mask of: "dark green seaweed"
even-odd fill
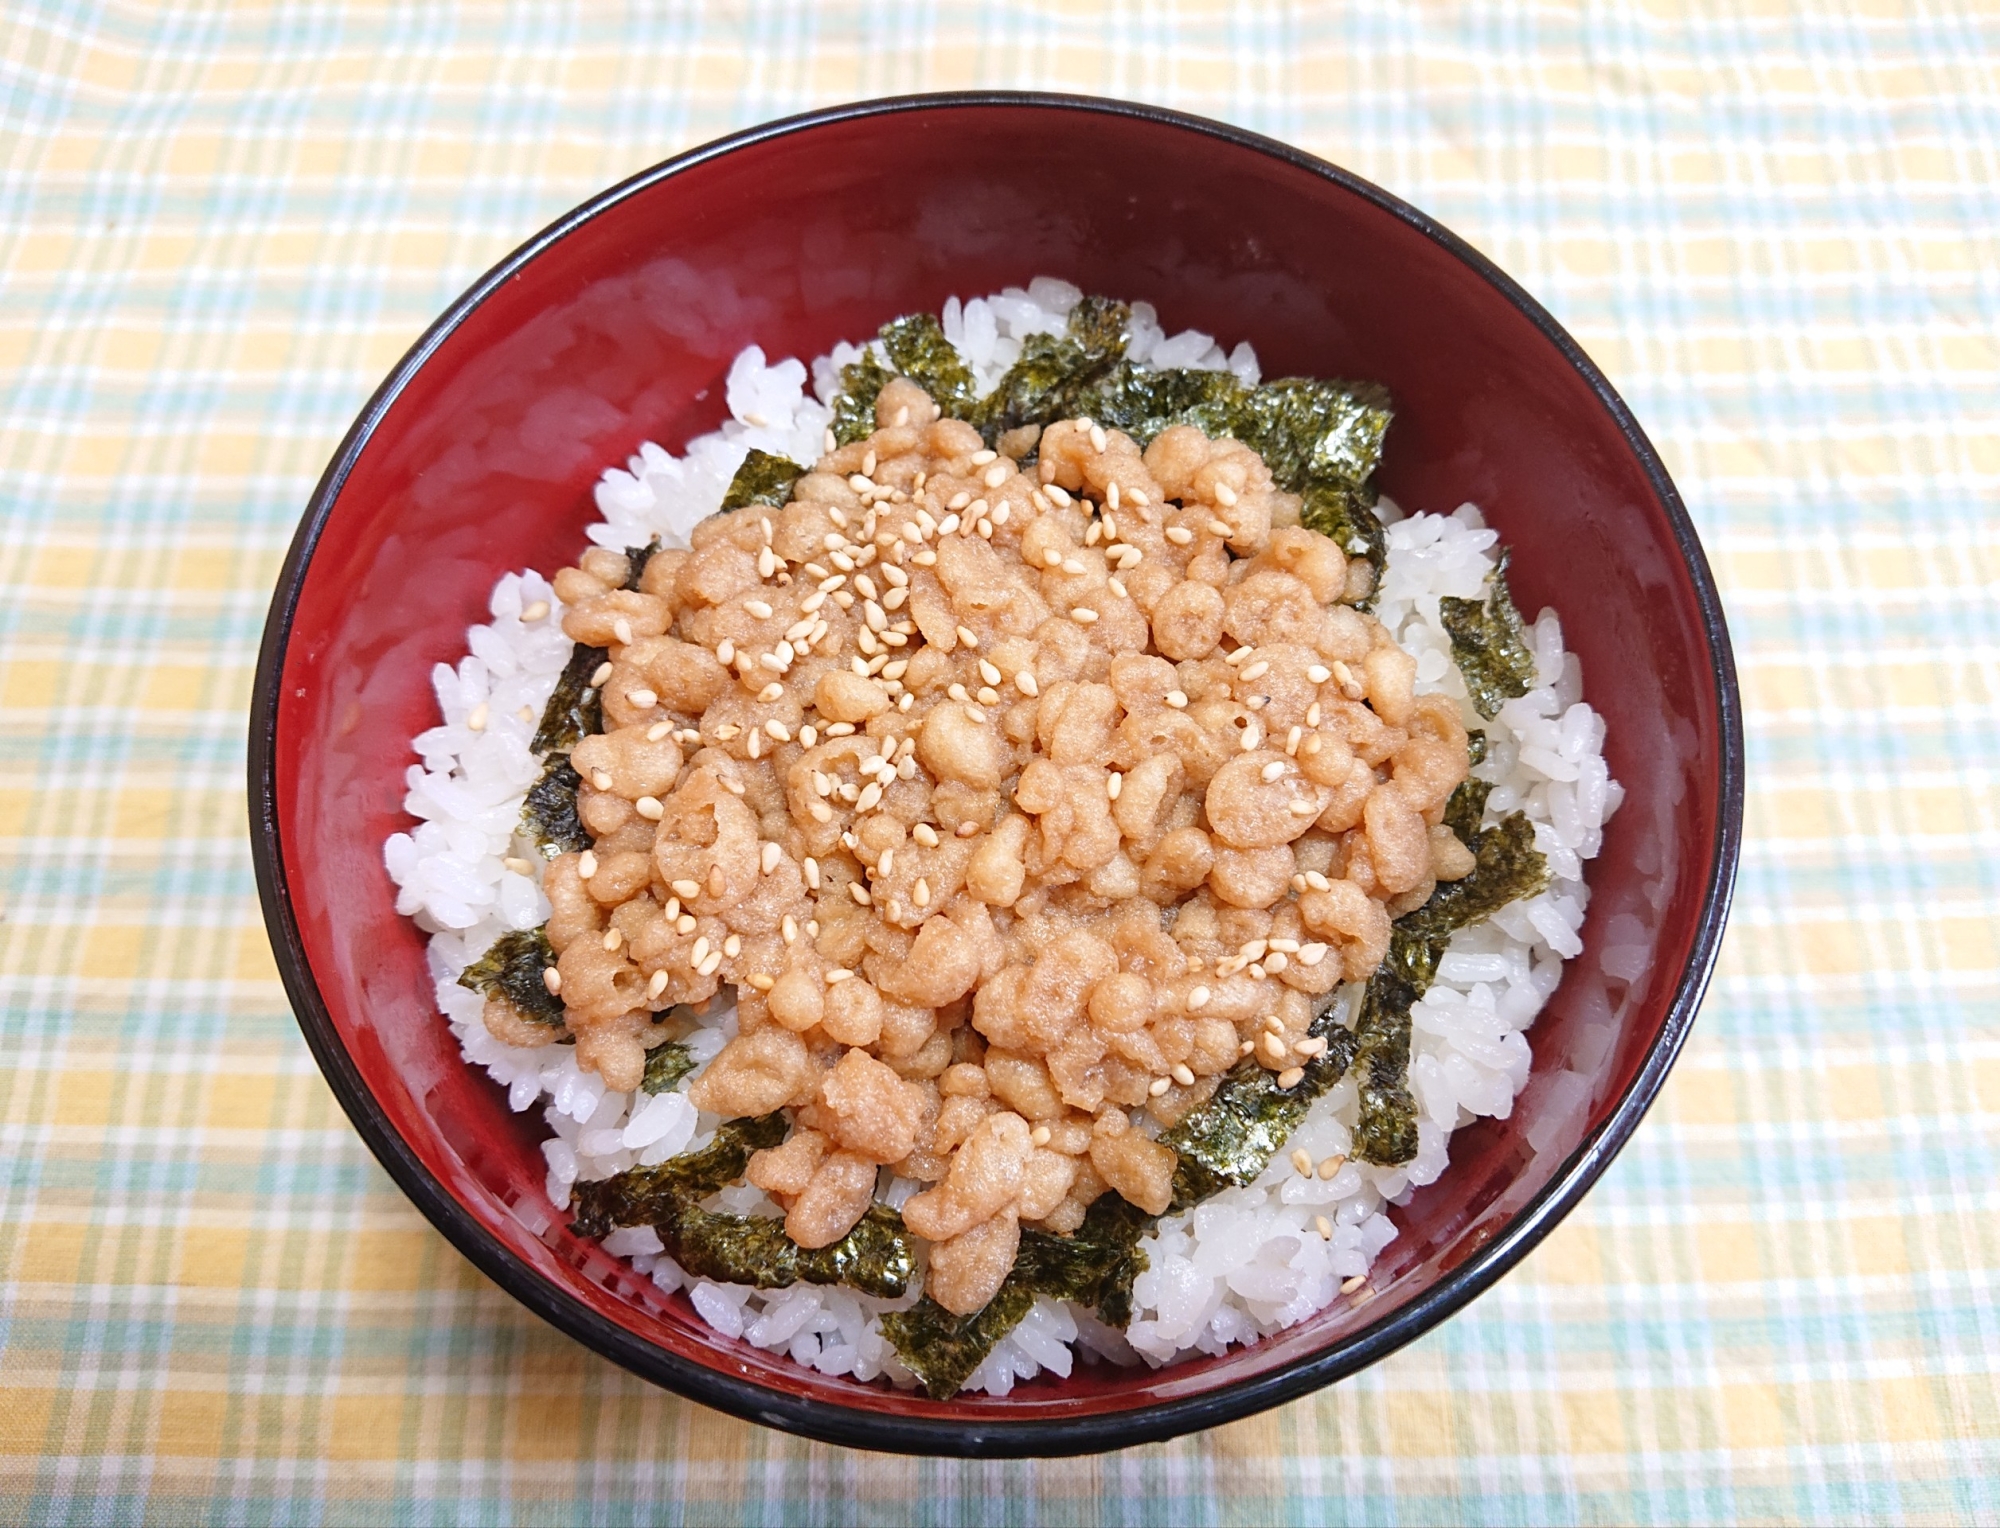
[[[1026,338],[1021,355],[976,409],[974,418],[990,446],[1003,434],[1029,424],[1044,425],[1079,412],[1074,404],[1081,392],[1122,358],[1130,339],[1130,306],[1108,299],[1088,296],[1070,312],[1065,335],[1036,334]]]
[[[1391,413],[1386,394],[1377,386],[1288,377],[1248,388],[1227,372],[1196,370],[1148,371],[1131,362],[1121,362],[1066,401],[1100,425],[1125,431],[1143,446],[1172,424],[1193,424],[1212,437],[1230,436],[1253,448],[1265,460],[1280,487],[1301,493],[1311,484],[1362,486],[1377,466]]]
[[[842,1285],[876,1297],[897,1298],[906,1293],[916,1270],[914,1242],[896,1212],[877,1203],[841,1240],[819,1249],[802,1249],[785,1233],[782,1221],[769,1217],[747,1217],[706,1211],[692,1205],[678,1206],[669,1217],[653,1222],[669,1253],[690,1276],[765,1289],[785,1288],[800,1282],[821,1285]]]
[[[721,503],[721,512],[733,511],[755,504],[780,509],[789,501],[794,485],[807,470],[787,457],[752,448],[733,477]]]
[[[1011,1274],[985,1307],[967,1316],[955,1316],[926,1295],[906,1311],[885,1314],[881,1319],[882,1329],[932,1400],[948,1399],[957,1392],[1001,1339],[1024,1319],[1037,1297],[1035,1290]]]
[[[551,858],[566,852],[580,852],[591,847],[593,840],[578,815],[577,792],[582,780],[570,763],[567,752],[552,757],[545,766],[543,775],[526,793],[522,813],[522,823],[546,857]]]
[[[1172,424],[1211,421],[1246,391],[1229,373],[1185,369],[1150,371],[1133,362],[1121,360],[1063,399],[1066,417],[1087,417],[1106,428],[1124,431],[1143,447]]]
[[[1440,598],[1440,618],[1450,638],[1455,659],[1477,710],[1490,720],[1507,700],[1525,694],[1534,684],[1537,668],[1518,612],[1511,599],[1506,582],[1507,555],[1503,552],[1482,599]]]
[[[1300,523],[1307,529],[1317,531],[1333,540],[1347,556],[1364,558],[1371,567],[1370,597],[1379,586],[1387,564],[1386,527],[1374,511],[1375,494],[1371,486],[1339,479],[1310,481],[1301,493]]]
[[[1312,1103],[1345,1074],[1354,1054],[1355,1034],[1337,1021],[1337,1006],[1329,1001],[1307,1031],[1310,1036],[1327,1039],[1327,1049],[1302,1064],[1303,1078],[1290,1090],[1279,1087],[1275,1074],[1247,1057],[1225,1076],[1210,1099],[1161,1136],[1161,1142],[1174,1148],[1179,1157],[1173,1181],[1173,1211],[1185,1210],[1224,1188],[1252,1184],[1305,1117]]]
[[[1419,1146],[1415,1102],[1407,1081],[1412,1025],[1411,1010],[1423,991],[1388,969],[1386,963],[1367,984],[1356,1029],[1353,1065],[1359,1099],[1358,1120],[1353,1134],[1354,1154],[1361,1160],[1379,1165],[1397,1165],[1413,1159]]]
[[[977,385],[970,367],[945,335],[940,321],[929,313],[914,313],[891,321],[880,330],[880,338],[893,366],[898,372],[924,389],[947,417],[970,418],[979,403]]]
[[[1066,321],[1066,336],[1088,355],[1101,358],[1123,357],[1129,344],[1131,309],[1127,303],[1100,296],[1085,296],[1070,311]]]
[[[1471,767],[1475,768],[1484,763],[1488,752],[1488,738],[1482,730],[1474,729],[1468,732],[1468,760]]]
[[[1024,1227],[1013,1268],[986,1307],[962,1318],[946,1310],[926,1295],[908,1310],[883,1316],[883,1329],[932,1399],[945,1399],[956,1393],[998,1342],[1022,1320],[1040,1295],[1097,1307],[1104,1320],[1122,1328],[1131,1318],[1131,1283],[1147,1264],[1136,1244],[1155,1222],[1109,1191],[1095,1203],[1077,1231],[1068,1238]]]
[[[699,1063],[682,1041],[668,1041],[648,1052],[640,1090],[650,1095],[662,1094],[673,1090]]]
[[[590,679],[609,656],[607,649],[578,644],[574,649],[552,693],[529,747],[537,754],[567,753],[584,737],[602,731],[601,700]]]
[[[486,952],[466,968],[458,979],[460,985],[477,992],[502,995],[525,1020],[557,1027],[564,1025],[564,1004],[547,989],[543,972],[556,964],[556,956],[546,937],[545,926],[523,931],[510,931],[500,936]]]
[[[1387,956],[1368,984],[1356,1029],[1354,1064],[1360,1100],[1359,1120],[1354,1135],[1356,1156],[1381,1166],[1410,1161],[1417,1149],[1415,1106],[1406,1084],[1412,1009],[1435,979],[1437,965],[1452,935],[1514,901],[1537,894],[1548,884],[1546,860],[1534,847],[1534,825],[1518,811],[1475,836],[1475,868],[1460,881],[1440,883],[1426,903],[1395,922]]]
[[[1467,847],[1475,850],[1487,799],[1493,788],[1491,782],[1468,776],[1454,791],[1445,808],[1444,822]]]
[[[652,559],[661,549],[661,540],[655,536],[649,543],[642,547],[627,549],[625,554],[628,562],[628,576],[623,588],[629,591],[638,591],[646,568]]]
[[[781,1110],[769,1114],[726,1122],[719,1127],[711,1144],[652,1167],[635,1168],[605,1180],[577,1185],[573,1228],[579,1235],[598,1237],[621,1226],[658,1225],[701,1198],[741,1178],[754,1151],[782,1143],[790,1127]]]
[[[831,430],[837,444],[846,445],[866,438],[875,431],[875,403],[882,389],[895,374],[877,358],[872,347],[865,349],[860,359],[842,368],[840,393],[834,399]]]

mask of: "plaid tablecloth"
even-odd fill
[[[1993,1520],[2000,1472],[2000,990],[2000,14],[1959,0],[1276,4],[689,3],[652,7],[16,0],[0,12],[0,1448],[0,1518],[21,1522],[1115,1522]],[[609,181],[723,131],[826,101],[980,84],[1141,96],[1244,123],[1343,162],[1443,217],[1541,295],[1606,368],[1667,455],[1714,559],[1739,646],[1752,781],[1738,909],[1712,996],[1660,1105],[1582,1209],[1503,1286],[1415,1347],[1319,1397],[1207,1435],[1093,1460],[977,1465],[846,1454],[732,1421],[647,1387],[548,1329],[483,1281],[404,1202],[335,1109],[289,1016],[253,897],[241,776],[251,663],[278,562],[318,470],[378,377],[451,295],[545,220]]]

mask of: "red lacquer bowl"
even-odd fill
[[[1607,381],[1544,310],[1464,242],[1378,188],[1274,141],[1167,111],[1073,98],[969,94],[878,102],[798,117],[692,152],[606,191],[535,238],[472,287],[410,351],[362,412],[314,493],[273,599],[256,680],[249,773],[255,859],[267,924],[306,1039],[364,1140],[423,1212],[482,1271],[562,1330],[646,1378],[740,1416],[850,1446],[978,1456],[1085,1452],[1159,1439],[1251,1414],[1349,1374],[1406,1343],[1486,1289],[1573,1206],[1640,1120],[1686,1035],[1717,950],[1737,858],[1743,772],[1738,698],[1722,613],[1696,534],[1657,456]],[[1405,508],[1443,510],[1477,500],[1514,550],[1513,588],[1526,611],[1554,604],[1609,731],[1608,762],[1628,793],[1594,865],[1586,947],[1532,1032],[1534,1075],[1509,1120],[1460,1131],[1448,1175],[1404,1210],[1366,1306],[1335,1308],[1263,1344],[1154,1371],[1081,1364],[1075,1376],[944,1403],[814,1373],[721,1335],[565,1224],[544,1198],[541,1113],[510,1114],[501,1090],[465,1064],[433,1001],[419,931],[395,913],[381,844],[401,827],[408,738],[436,721],[429,669],[459,656],[500,572],[574,561],[599,472],[651,438],[673,451],[722,420],[725,368],[744,344],[807,359],[900,315],[1045,274],[1157,306],[1166,324],[1254,342],[1266,373],[1379,379],[1397,405],[1380,483]]]

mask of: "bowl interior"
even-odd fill
[[[1074,1423],[1230,1393],[1257,1399],[1175,1424],[1220,1419],[1358,1366],[1452,1306],[1426,1294],[1470,1274],[1526,1221],[1561,1213],[1551,1184],[1581,1185],[1657,1084],[1705,975],[1726,891],[1732,779],[1727,663],[1699,555],[1647,453],[1534,309],[1405,210],[1259,143],[1155,116],[1051,102],[987,101],[848,115],[758,137],[642,181],[551,235],[412,353],[330,470],[280,593],[260,692],[267,885],[280,952],[309,1034],[366,1136],[459,1244],[542,1313],[652,1376],[763,1419],[886,1447],[916,1436],[895,1424],[948,1418],[976,1450],[1029,1421]],[[1381,485],[1409,510],[1479,502],[1514,551],[1513,589],[1527,614],[1553,604],[1609,730],[1608,761],[1628,794],[1594,866],[1586,947],[1532,1032],[1534,1075],[1511,1117],[1460,1132],[1449,1174],[1402,1211],[1365,1308],[1336,1307],[1264,1344],[1158,1371],[1099,1368],[946,1404],[813,1373],[710,1331],[686,1306],[570,1232],[544,1199],[541,1113],[510,1114],[501,1090],[464,1064],[432,1001],[420,934],[395,912],[380,845],[401,827],[407,738],[436,722],[430,668],[457,659],[499,573],[574,560],[599,472],[650,438],[673,450],[723,418],[722,377],[742,345],[808,359],[897,315],[1046,274],[1157,306],[1169,330],[1190,326],[1255,345],[1266,372],[1381,380],[1397,404]]]

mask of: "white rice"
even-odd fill
[[[1556,613],[1544,609],[1531,630],[1539,684],[1487,723],[1472,712],[1437,614],[1440,596],[1476,597],[1498,551],[1476,507],[1405,517],[1385,499],[1390,559],[1374,612],[1418,660],[1418,691],[1453,694],[1488,738],[1489,822],[1516,809],[1528,814],[1553,875],[1549,890],[1452,939],[1435,984],[1414,1010],[1410,1084],[1419,1109],[1419,1154],[1401,1168],[1346,1163],[1329,1180],[1299,1175],[1290,1154],[1347,1158],[1358,1102],[1350,1080],[1321,1098],[1261,1179],[1165,1221],[1142,1244],[1150,1263],[1134,1287],[1134,1319],[1122,1334],[1083,1311],[1045,1298],[977,1370],[967,1387],[998,1395],[1046,1370],[1067,1377],[1080,1347],[1110,1362],[1164,1364],[1189,1351],[1218,1352],[1297,1323],[1339,1298],[1398,1234],[1389,1212],[1445,1170],[1450,1133],[1479,1115],[1506,1118],[1530,1075],[1527,1031],[1575,954],[1588,897],[1581,864],[1599,852],[1602,826],[1623,796],[1602,760],[1603,720],[1582,700],[1579,663],[1565,653]],[[493,621],[468,630],[468,656],[432,674],[444,723],[416,737],[405,806],[420,826],[386,841],[385,865],[400,890],[397,907],[427,931],[438,1002],[470,1062],[487,1068],[518,1113],[546,1100],[549,1201],[566,1210],[574,1183],[657,1163],[704,1142],[720,1121],[698,1113],[683,1095],[616,1094],[575,1065],[574,1046],[506,1047],[484,1030],[481,997],[457,985],[456,976],[504,931],[537,927],[550,913],[537,881],[502,861],[541,863],[516,836],[524,794],[540,771],[527,743],[571,649],[551,585],[533,571],[503,576],[488,602]],[[862,352],[843,344],[807,366],[746,348],[727,377],[728,422],[675,457],[650,443],[599,482],[590,540],[605,547],[685,546],[753,446],[809,462],[819,457],[840,368]],[[768,1292],[695,1280],[689,1298],[710,1326],[829,1374],[912,1382],[876,1323],[880,1312],[904,1305],[813,1285]],[[1033,332],[1059,332],[1080,293],[1066,282],[1041,278],[989,298],[947,302],[941,323],[985,390],[995,383]],[[1149,305],[1134,304],[1131,357],[1155,366],[1227,369],[1249,385],[1260,378],[1255,352],[1191,330],[1167,337]],[[615,1231],[604,1244],[670,1292],[689,1282],[650,1228]],[[735,1033],[734,1007],[719,999],[689,1043],[704,1063]],[[720,1207],[739,1213],[777,1213],[759,1189],[738,1186],[718,1195]],[[1564,1072],[1551,1082],[1571,1108],[1585,1098],[1583,1081]],[[885,1177],[884,1201],[896,1206],[919,1186]],[[520,613],[540,601],[551,613],[529,624]]]

